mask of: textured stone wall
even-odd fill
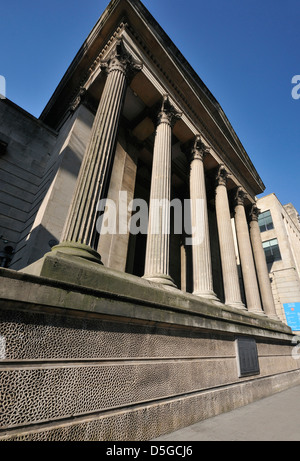
[[[137,301],[131,300],[136,314],[129,319],[125,303],[117,296],[96,296],[95,292],[83,290],[74,291],[74,287],[41,279],[37,290],[38,278],[18,276],[9,271],[1,271],[6,275],[1,286],[0,335],[1,342],[0,379],[0,440],[148,440],[209,417],[240,406],[300,382],[299,362],[292,357],[291,338],[285,333],[260,331],[255,336],[259,355],[260,375],[239,378],[235,342],[246,331],[236,325],[234,333],[225,324],[223,330],[184,325],[184,321],[168,322],[165,309],[158,310],[161,321],[154,321]],[[82,309],[75,309],[75,303],[66,295],[73,292]],[[124,315],[113,315],[115,302]],[[86,310],[92,301],[94,312]],[[16,299],[21,290],[23,301]],[[102,306],[100,313],[97,306],[100,302]],[[141,319],[143,313],[148,319]],[[186,318],[194,316],[186,313]],[[197,320],[201,325],[201,315]]]

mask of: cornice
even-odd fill
[[[40,116],[39,119],[48,124],[48,117],[56,102],[66,88],[69,92],[68,99],[65,103],[65,112],[60,116],[63,118],[68,108],[72,102],[78,95],[81,88],[84,88],[93,71],[95,71],[98,63],[106,54],[116,39],[121,36],[122,32],[127,25],[124,11],[122,15],[119,19],[117,27],[115,24],[110,32],[104,38],[102,30],[108,19],[122,0],[112,0],[104,12],[99,19],[89,35],[77,53],[75,57],[66,71],[57,87]],[[75,88],[70,91],[69,87],[69,83],[78,67],[82,62],[83,60],[87,60],[85,67],[86,71],[83,71],[77,83]],[[88,53],[99,37],[101,37],[102,44],[91,58],[88,58]],[[59,125],[59,120],[56,124]]]

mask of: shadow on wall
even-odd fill
[[[267,262],[267,266],[269,274],[271,274],[273,266],[273,263],[275,262]]]
[[[39,225],[31,232],[26,243],[26,247],[16,251],[16,252],[13,256],[11,263],[8,267],[14,270],[20,270],[35,262],[42,257],[42,256],[50,251],[52,247],[59,243],[55,236],[50,233],[43,225]]]
[[[40,186],[40,194],[38,198],[40,201],[40,206],[36,208],[34,201],[35,212],[30,214],[30,221],[25,224],[24,229],[29,228],[29,224],[31,229],[25,240],[23,235],[16,248],[16,252],[12,261],[10,268],[14,270],[20,270],[38,260],[42,258],[51,248],[49,242],[55,241],[55,245],[60,237],[71,202],[85,149],[85,145],[77,134],[73,132],[66,146],[62,147],[58,146],[59,155],[48,165]],[[81,130],[85,124],[81,121]],[[69,123],[72,125],[74,120]]]

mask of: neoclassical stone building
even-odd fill
[[[45,255],[54,242],[79,242],[99,252],[105,266],[173,285],[206,297],[214,297],[229,305],[272,315],[274,311],[267,294],[260,301],[259,284],[264,287],[266,278],[259,271],[257,283],[255,262],[259,267],[259,252],[255,246],[261,246],[260,239],[253,234],[249,235],[247,222],[251,208],[255,203],[255,195],[261,193],[264,187],[254,167],[217,102],[165,35],[161,33],[159,42],[151,47],[148,43],[150,33],[158,34],[153,21],[139,33],[141,26],[130,21],[132,9],[124,11],[110,32],[107,18],[109,10],[98,24],[77,56],[38,121],[31,122],[45,132],[41,135],[44,146],[38,146],[38,161],[43,163],[42,178],[33,195],[39,197],[39,202],[34,200],[25,217],[11,216],[15,201],[7,193],[3,200],[11,209],[7,227],[20,231],[13,244],[14,254],[9,267],[20,271]],[[205,210],[196,231],[206,238],[200,244],[187,248],[184,235],[155,235],[147,239],[145,234],[99,235],[96,229],[97,207],[100,199],[107,197],[118,202],[120,191],[127,193],[128,204],[132,198],[144,199],[151,206],[152,199],[203,200]],[[3,157],[4,170],[15,154],[19,169],[15,187],[20,186],[20,198],[15,207],[20,209],[25,179],[19,180],[19,175],[28,177],[21,171],[19,146],[14,149],[12,139],[8,144],[8,152]],[[230,219],[234,215],[242,275],[239,279]],[[23,143],[36,144],[39,133],[34,125],[35,136],[27,130]],[[107,42],[103,43],[102,34],[95,35],[104,22]],[[13,109],[7,107],[3,115],[11,127],[11,119],[5,114]],[[28,166],[29,174],[34,175],[33,158]],[[195,212],[191,217],[191,226],[196,227]],[[253,260],[251,242],[258,260]],[[66,224],[66,219],[71,202],[72,207]],[[4,227],[2,232],[5,237],[8,233]],[[5,130],[4,142],[9,131]]]
[[[263,192],[264,185],[218,102],[139,0],[112,0],[74,59],[38,120],[6,100],[0,100],[1,175],[6,186],[1,189],[0,206],[3,262],[1,271],[2,361],[5,411],[2,422],[2,438],[12,440],[135,440],[152,438],[299,383],[299,360],[293,356],[293,333],[276,315],[266,262],[261,240],[255,196]],[[102,233],[99,204],[104,198],[115,204],[116,232]],[[147,231],[139,221],[139,233],[130,227],[144,203],[148,207]],[[178,231],[178,209],[189,225]],[[19,390],[13,402],[8,398],[16,385]],[[44,396],[56,394],[56,400]]]

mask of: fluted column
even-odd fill
[[[241,264],[246,300],[248,311],[260,314],[264,314],[261,305],[260,295],[258,285],[252,250],[250,240],[248,225],[245,212],[244,201],[246,195],[242,189],[238,187],[235,197],[235,224]]]
[[[192,240],[193,274],[194,289],[193,294],[204,297],[217,300],[217,298],[213,290],[212,264],[211,260],[209,230],[205,178],[203,161],[204,157],[208,152],[208,150],[201,141],[201,137],[197,136],[191,152],[190,175],[190,190],[191,212]]]
[[[124,44],[120,40],[108,60],[101,64],[103,70],[107,72],[107,78],[93,125],[90,139],[79,174],[75,191],[60,243],[59,250],[100,262],[100,256],[95,250],[97,243],[96,223],[98,216],[97,208],[100,199],[104,198],[107,184],[109,170],[112,162],[117,131],[127,85],[128,79],[132,77],[133,73],[141,69],[141,64],[135,62],[125,49]],[[57,251],[58,246],[52,250]]]
[[[255,204],[253,206],[250,213],[250,236],[253,252],[260,291],[262,302],[263,308],[266,315],[272,319],[279,320],[276,311],[269,275],[264,251],[262,245],[261,235],[258,222],[258,218],[260,211]]]
[[[150,198],[148,232],[147,240],[144,278],[164,285],[175,286],[173,281],[169,274],[169,254],[170,232],[170,210],[171,188],[171,148],[172,128],[177,119],[181,116],[170,103],[167,96],[164,96],[162,106],[158,116],[154,145]]]
[[[215,202],[216,208],[217,224],[219,237],[221,261],[223,277],[223,281],[225,297],[225,304],[241,309],[246,309],[241,299],[241,293],[240,289],[237,265],[231,220],[227,189],[227,182],[228,174],[223,165],[219,169],[217,177],[216,198]]]

